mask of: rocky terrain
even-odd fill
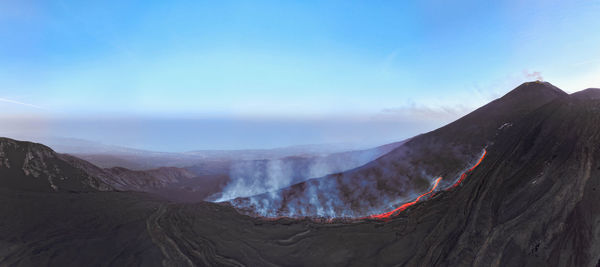
[[[0,266],[50,266],[113,265],[161,266],[598,266],[600,262],[600,124],[600,90],[592,89],[568,95],[549,84],[533,82],[525,84],[452,124],[416,138],[373,163],[347,173],[365,172],[374,177],[384,176],[391,181],[403,178],[411,163],[448,180],[445,189],[386,220],[351,218],[327,220],[316,218],[269,218],[246,216],[227,203],[173,203],[147,193],[113,192],[109,182],[83,167],[83,162],[65,158],[40,145],[3,139],[0,172],[0,249]],[[484,146],[487,152],[485,157],[455,189],[447,186],[455,182],[454,175],[473,165],[470,159],[478,157]],[[459,148],[440,155],[434,152],[455,146]],[[415,191],[427,190],[428,184],[414,186]],[[378,166],[392,169],[388,171],[378,170]]]
[[[107,191],[115,189],[110,184],[110,179],[104,176],[100,169],[84,161],[65,155],[58,154],[49,148],[43,145],[27,142],[21,142],[5,138],[0,138],[0,186],[4,188],[17,189],[23,189],[37,191]]]

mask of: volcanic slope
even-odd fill
[[[576,94],[557,98],[520,119],[512,121],[513,126],[502,130],[494,143],[488,146],[488,154],[478,167],[471,171],[459,187],[438,193],[430,200],[418,203],[388,221],[364,220],[351,223],[333,221],[329,224],[317,223],[312,220],[281,219],[270,221],[265,219],[239,216],[232,208],[204,203],[166,207],[157,223],[163,231],[170,233],[179,250],[189,262],[199,265],[302,266],[597,266],[600,256],[600,140],[600,100]]]
[[[492,143],[503,129],[509,128],[515,122],[540,107],[556,99],[569,96],[565,92],[547,82],[529,82],[521,85],[502,97],[439,129],[413,138],[398,148],[366,165],[352,170],[314,179],[277,191],[246,198],[235,199],[231,203],[248,214],[273,217],[281,216],[300,217],[308,216],[335,217],[360,217],[390,211],[404,203],[412,201],[419,195],[429,190],[437,177],[443,177],[439,189],[446,188],[457,181],[462,173],[473,165],[483,153],[484,148]]]

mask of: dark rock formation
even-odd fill
[[[100,177],[95,172],[97,168],[91,165],[81,164],[77,164],[80,160],[56,153],[49,148],[43,145],[34,143],[17,141],[5,138],[0,138],[0,187],[24,190],[39,191],[108,191],[114,189],[109,184]]]

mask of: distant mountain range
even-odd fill
[[[106,144],[77,138],[55,137],[28,135],[18,135],[19,139],[24,139],[42,143],[50,147],[55,151],[59,153],[74,155],[87,160],[96,165],[103,168],[122,167],[134,170],[142,170],[163,167],[185,167],[197,164],[201,162],[209,162],[259,160],[278,159],[288,157],[311,157],[326,156],[330,154],[371,149],[375,146],[370,146],[345,143],[319,144],[300,145],[268,149],[213,150],[197,150],[185,152],[161,152],[144,150]],[[390,144],[382,147],[388,147],[394,144]]]
[[[301,153],[298,147],[259,151],[241,151],[242,155],[235,155],[235,151],[223,151],[193,152],[194,156],[185,157],[185,153],[181,154],[153,152],[146,152],[139,150],[124,149],[119,150],[111,149],[100,151],[96,154],[72,156],[68,154],[59,154],[45,146],[32,143],[23,143],[5,138],[3,142],[14,144],[25,144],[36,153],[47,154],[49,158],[39,158],[35,165],[47,166],[46,160],[65,162],[79,168],[81,172],[88,173],[90,177],[99,177],[98,181],[102,181],[114,189],[121,190],[151,192],[176,201],[200,201],[214,194],[213,199],[224,197],[223,193],[232,198],[240,196],[235,187],[251,182],[255,187],[242,196],[265,192],[271,189],[278,189],[311,178],[346,170],[360,166],[392,150],[403,142],[394,143],[371,149],[327,154],[319,156],[313,154],[325,152],[325,148],[319,150],[308,145],[309,152]],[[140,166],[144,160],[151,159],[154,163],[147,165],[152,166],[164,164],[165,166],[191,164],[184,168],[176,167],[160,167],[142,170],[119,167],[104,167],[102,163],[93,165],[105,157],[118,157],[114,164],[133,162]],[[303,156],[286,156],[282,158],[276,158],[277,155],[287,155],[295,151]],[[268,184],[275,179],[283,181],[275,188]],[[247,157],[256,157],[261,158],[256,160],[242,160]],[[88,142],[79,140],[75,142],[78,146]],[[53,176],[46,179],[50,182],[57,179]],[[89,163],[78,158],[93,159]],[[117,155],[101,153],[118,153]]]

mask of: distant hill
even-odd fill
[[[84,160],[65,154],[59,154],[44,145],[5,138],[0,138],[0,187],[5,188],[27,191],[54,192],[82,192],[105,191],[141,191],[154,192],[197,177],[196,175],[184,169],[171,167],[166,167],[142,171],[137,171],[120,168],[102,169]],[[211,191],[204,196],[215,193]]]
[[[107,191],[114,190],[100,169],[94,166],[72,157],[55,153],[53,150],[43,145],[29,142],[23,142],[5,138],[0,138],[0,187],[15,189],[37,191],[74,191],[78,192],[87,191]]]
[[[237,161],[244,161],[278,159],[288,157],[319,157],[337,153],[366,150],[371,148],[370,146],[349,144],[323,144],[301,145],[269,149],[212,150],[198,150],[186,152],[162,152],[143,150],[105,144],[84,139],[46,136],[37,136],[32,134],[22,136],[18,139],[25,139],[43,143],[59,153],[73,155],[86,160],[102,168],[122,167],[134,170],[143,170],[164,167],[186,167],[201,164],[207,164]],[[393,143],[380,147],[392,146]]]

